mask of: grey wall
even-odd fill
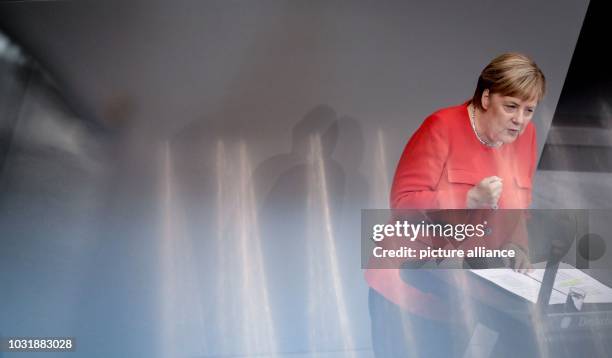
[[[492,57],[504,51],[522,51],[532,56],[543,69],[549,80],[549,94],[540,108],[538,119],[542,142],[558,98],[588,2],[574,1],[551,5],[545,2],[476,2],[465,3],[438,1],[417,4],[403,1],[325,1],[293,2],[289,1],[213,2],[182,1],[174,3],[142,1],[120,2],[64,1],[43,3],[2,4],[2,23],[9,32],[18,32],[20,40],[96,118],[108,121],[119,120],[113,109],[121,105],[130,109],[121,113],[121,120],[138,122],[168,135],[196,122],[220,124],[234,134],[265,143],[256,161],[287,146],[290,129],[310,108],[322,103],[330,104],[339,114],[358,118],[366,132],[382,128],[389,137],[391,159],[397,159],[402,142],[426,115],[438,108],[460,102],[471,95],[478,73]]]
[[[520,50],[532,56],[548,76],[548,92],[535,117],[541,149],[560,93],[588,2],[394,1],[148,1],[118,2],[67,1],[0,3],[0,23],[54,78],[66,103],[87,125],[72,134],[78,138],[96,137],[95,154],[87,164],[64,164],[61,175],[83,178],[80,185],[64,180],[49,181],[53,173],[40,164],[18,160],[20,151],[10,152],[3,175],[3,207],[37,208],[31,216],[17,214],[5,223],[4,231],[16,235],[33,263],[6,267],[16,275],[33,276],[33,272],[54,270],[48,261],[36,261],[37,242],[43,240],[63,258],[61,247],[76,247],[63,259],[80,280],[64,280],[65,290],[42,291],[50,300],[40,309],[65,331],[81,337],[83,354],[138,353],[147,342],[147,355],[250,354],[273,351],[296,352],[366,349],[370,348],[366,288],[360,268],[359,243],[359,209],[385,206],[391,177],[404,144],[426,115],[439,108],[460,103],[471,96],[479,72],[497,53]],[[48,116],[41,110],[30,110],[16,126],[17,138],[44,137],[49,123],[75,114]],[[51,210],[56,215],[46,223],[81,223],[87,230],[41,234],[41,221]],[[56,305],[66,300],[62,292],[79,300],[69,324],[54,314]],[[71,201],[44,200],[45,196],[81,192],[82,187],[90,188],[71,205]],[[12,312],[25,312],[33,307],[14,296],[5,302]],[[51,86],[41,78],[40,87],[32,87],[31,106]],[[20,335],[40,326],[34,319],[19,326]],[[91,128],[97,125],[104,127],[104,140]],[[99,337],[106,337],[111,344],[98,349]],[[80,165],[94,168],[84,177]],[[15,292],[25,288],[12,281]],[[44,326],[53,335],[54,324]],[[11,324],[0,328],[7,335]]]

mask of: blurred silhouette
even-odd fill
[[[341,167],[332,157],[338,138],[338,125],[335,111],[327,105],[319,105],[308,112],[293,128],[291,152],[277,155],[266,160],[257,167],[253,175],[260,208],[259,212],[266,269],[271,285],[270,297],[274,318],[278,328],[280,349],[302,350],[313,349],[310,333],[323,313],[318,308],[313,311],[309,306],[320,304],[319,299],[313,299],[313,295],[318,295],[316,284],[327,286],[327,290],[334,290],[326,283],[313,282],[313,269],[327,269],[325,253],[318,251],[325,245],[323,233],[319,229],[324,226],[326,209],[335,219],[340,208],[345,186],[345,176]],[[322,318],[330,320],[329,325],[334,323],[327,317]],[[322,189],[326,195],[321,197]],[[323,168],[323,177],[319,176]]]

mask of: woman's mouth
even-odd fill
[[[519,130],[517,129],[508,129],[508,131],[511,135],[515,136],[519,134]]]

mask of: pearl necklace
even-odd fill
[[[475,123],[475,116],[476,110],[473,104],[470,105],[472,109],[471,112],[468,107],[468,109],[470,120],[471,125],[474,132],[478,140],[484,145],[491,148],[498,147],[503,143],[500,142],[492,143],[485,139],[481,137],[476,128]]]

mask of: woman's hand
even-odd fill
[[[522,249],[518,245],[511,243],[502,246],[502,249],[510,250],[514,250],[515,254],[515,257],[511,259],[509,258],[503,259],[506,266],[520,273],[532,272],[533,270],[528,254]]]
[[[467,202],[466,204],[468,209],[487,208],[497,208],[497,203],[501,195],[502,189],[502,179],[496,176],[491,176],[485,178],[473,188],[468,191],[467,196]]]

